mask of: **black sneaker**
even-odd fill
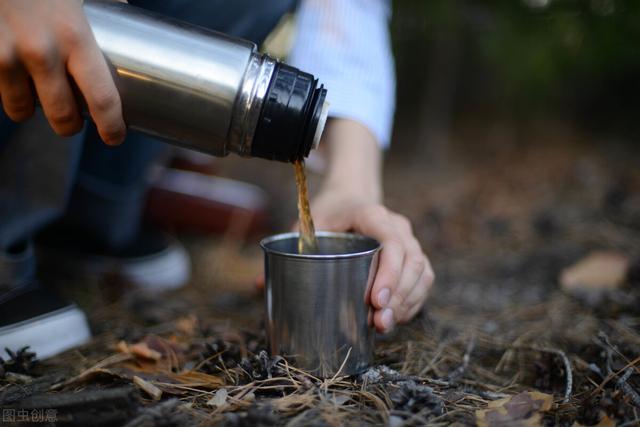
[[[189,281],[191,274],[190,258],[184,247],[175,239],[160,231],[149,229],[142,231],[132,243],[117,251],[101,247],[86,237],[57,228],[43,233],[38,239],[38,247],[43,251],[42,257],[46,262],[45,268],[49,270],[70,270],[86,275],[115,277],[140,289],[155,292],[179,288]]]
[[[88,342],[91,336],[87,320],[83,312],[74,304],[68,304],[51,292],[36,285],[28,285],[14,288],[0,295],[0,349],[7,348],[15,352],[27,346],[41,359],[47,358]]]
[[[26,284],[34,279],[36,265],[34,252],[32,244],[28,241],[24,241],[11,246],[6,252],[0,251],[0,295],[4,289],[12,288]]]
[[[7,348],[15,352],[28,346],[42,359],[46,358],[87,342],[91,336],[85,314],[75,305],[64,302],[53,293],[38,286],[34,281],[35,259],[31,244],[26,243],[13,246],[9,251],[0,253],[0,350]]]

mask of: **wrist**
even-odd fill
[[[327,162],[324,179],[321,188],[321,193],[328,193],[335,197],[339,197],[347,201],[351,198],[360,203],[380,203],[382,199],[382,156],[376,140],[372,133],[364,126],[354,121],[346,119],[333,119],[328,122],[324,137],[324,148],[323,153]]]
[[[323,181],[319,191],[320,194],[330,194],[334,197],[342,199],[346,201],[356,201],[359,203],[381,203],[383,198],[383,193],[381,184],[377,178],[373,178],[368,180],[360,177],[347,176],[346,174],[328,174]]]

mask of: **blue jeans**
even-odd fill
[[[68,138],[58,137],[52,132],[39,110],[32,119],[19,125],[10,122],[0,109],[0,251],[4,251],[14,243],[27,239],[55,220],[59,220],[103,245],[116,249],[125,245],[135,237],[139,230],[146,191],[146,176],[149,169],[168,147],[152,138],[130,131],[124,144],[118,147],[108,147],[101,142],[92,123],[87,123],[81,134]],[[295,8],[297,0],[271,0],[265,3],[252,0],[236,0],[232,2],[221,0],[132,0],[128,3],[199,25],[261,43],[284,13]]]

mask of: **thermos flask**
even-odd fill
[[[179,21],[119,2],[96,0],[84,1],[84,10],[98,44],[108,62],[122,101],[124,119],[129,128],[157,137],[171,143],[218,156],[225,156],[232,152],[244,156],[283,161],[292,161],[308,156],[311,149],[317,147],[327,117],[326,91],[313,76],[258,52],[253,43]]]

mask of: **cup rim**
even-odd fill
[[[303,254],[279,251],[268,247],[269,244],[278,241],[299,237],[299,232],[289,232],[268,236],[260,241],[260,245],[266,254],[273,254],[285,257],[301,259],[318,260],[328,260],[343,259],[361,257],[374,254],[381,249],[381,244],[375,239],[361,234],[355,233],[324,231],[317,231],[315,236],[323,237],[353,239],[357,239],[370,241],[375,247],[365,251],[354,252],[341,254]]]

